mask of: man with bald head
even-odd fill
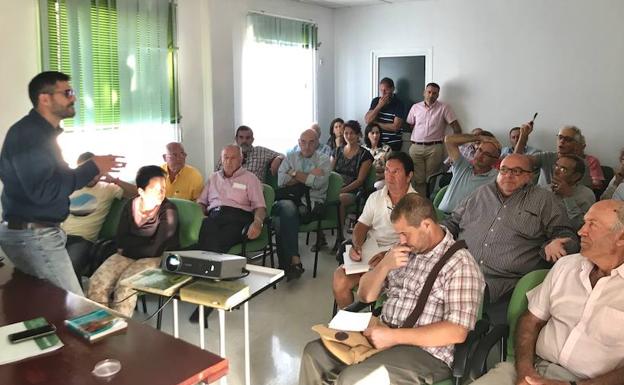
[[[585,215],[585,223],[578,233],[581,238],[580,253],[567,256],[559,260],[550,271],[542,284],[527,293],[528,309],[518,322],[515,347],[515,363],[503,362],[472,384],[479,385],[542,385],[591,384],[612,385],[621,384],[624,376],[624,336],[619,325],[624,324],[624,298],[621,294],[624,290],[624,202],[609,200],[595,203]]]
[[[161,167],[166,173],[166,198],[176,198],[190,200],[196,200],[201,192],[203,187],[203,179],[201,174],[198,170],[191,166],[186,164],[186,159],[187,155],[182,144],[178,142],[171,142],[166,145],[166,153],[162,155],[165,162]]]
[[[578,251],[578,240],[568,218],[562,202],[552,193],[529,183],[532,177],[529,158],[525,155],[513,154],[503,159],[496,181],[480,187],[460,203],[443,223],[458,239],[464,239],[483,271],[488,288],[491,303],[486,305],[486,310],[492,318],[500,323],[506,323],[506,307],[516,283],[523,275],[533,270],[548,266],[564,255]]]
[[[550,151],[540,152],[529,156],[532,162],[533,167],[536,171],[541,169],[541,173],[538,184],[544,187],[548,187],[552,183],[554,167],[558,158],[563,155],[577,155],[582,142],[582,135],[581,131],[577,126],[567,125],[560,129],[557,135],[557,152]],[[521,125],[520,132],[520,136],[516,144],[515,153],[523,154],[530,134],[533,130],[533,121]],[[582,184],[590,188],[592,187],[592,181],[589,172],[589,167],[585,163],[585,171],[581,180]]]
[[[480,134],[461,134],[447,135],[445,138],[445,144],[448,154],[453,166],[453,175],[445,194],[438,208],[442,211],[448,213],[453,211],[457,204],[478,187],[491,182],[496,178],[497,170],[493,167],[499,160],[501,146],[495,137],[488,135],[489,132],[481,130]],[[472,159],[472,163],[461,153],[460,146],[468,143],[472,144],[477,143]]]
[[[313,205],[325,202],[330,172],[331,162],[328,156],[318,151],[319,138],[314,129],[307,129],[301,133],[298,142],[299,149],[290,151],[280,166],[278,173],[278,187],[283,188],[300,184],[308,187],[311,201]],[[274,212],[276,229],[277,251],[280,268],[286,271],[288,281],[299,278],[304,271],[298,248],[299,212],[296,204],[291,200],[284,199],[276,202],[274,206]]]
[[[225,147],[221,153],[222,170],[217,171],[212,174],[197,201],[201,205],[206,217],[203,221],[199,236],[199,249],[209,251],[226,252],[233,246],[242,241],[242,231],[245,226],[250,225],[246,235],[248,239],[256,239],[260,234],[266,214],[266,209],[261,182],[254,174],[242,167],[242,152],[240,146],[232,144]]]

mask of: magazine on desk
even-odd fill
[[[90,342],[94,342],[108,335],[127,328],[127,324],[126,320],[104,309],[99,309],[83,315],[66,320],[65,321],[65,325],[73,332],[79,335]]]
[[[180,287],[193,279],[191,276],[171,273],[164,271],[159,268],[150,268],[125,279],[120,283],[123,285],[128,286],[136,290],[163,296],[171,296],[175,294]]]
[[[44,326],[48,324],[47,320],[42,317],[37,318],[0,327],[0,365],[18,361],[50,352],[54,351],[64,346],[56,334],[49,335],[17,343],[11,343],[8,338],[9,335],[15,333]]]
[[[225,281],[216,281],[208,279],[199,279],[180,289],[180,299],[184,301],[216,308],[229,309],[238,304],[250,296],[249,286],[243,280]]]

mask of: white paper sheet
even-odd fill
[[[365,272],[369,271],[370,267],[369,262],[372,257],[382,251],[384,250],[379,247],[375,239],[368,237],[362,246],[362,259],[359,261],[354,261],[349,257],[349,253],[351,249],[352,245],[347,245],[345,248],[345,252],[343,256],[344,262],[345,273],[348,275]]]
[[[368,326],[372,315],[373,314],[369,312],[365,313],[358,313],[340,310],[338,312],[330,322],[328,326],[333,329],[337,330],[348,331],[364,331]]]

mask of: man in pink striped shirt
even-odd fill
[[[437,100],[439,96],[440,86],[435,83],[428,83],[423,93],[424,101],[413,105],[408,113],[406,121],[413,129],[411,137],[412,144],[409,150],[409,154],[414,162],[414,181],[416,191],[425,197],[426,191],[426,183],[427,177],[439,171],[444,159],[444,138],[447,125],[451,126],[455,134],[461,134],[461,127],[453,111],[450,106]]]

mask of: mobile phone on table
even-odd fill
[[[8,336],[9,341],[14,344],[28,340],[45,336],[55,333],[56,327],[52,324],[47,324],[47,325],[10,334]]]

